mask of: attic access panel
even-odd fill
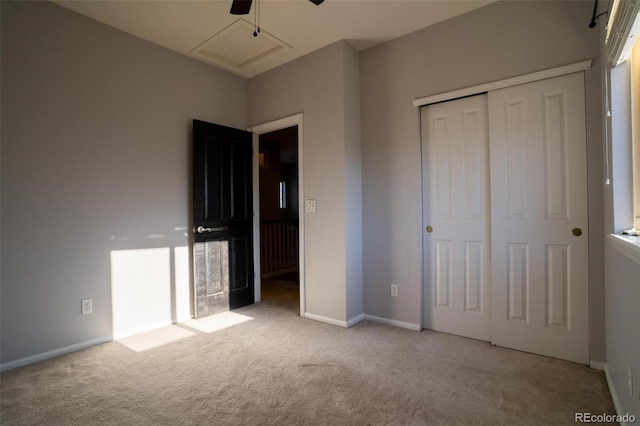
[[[254,38],[255,25],[241,18],[236,21],[196,47],[190,53],[194,56],[207,62],[217,65],[235,72],[241,72],[257,62],[265,59],[285,50],[289,50],[292,46],[261,28],[258,36]]]

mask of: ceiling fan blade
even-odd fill
[[[244,15],[249,14],[252,4],[252,0],[233,0],[232,3],[230,13],[236,15]]]
[[[321,5],[319,4],[323,3],[324,0],[308,0],[310,1],[314,4],[317,5]]]

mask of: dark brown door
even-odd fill
[[[193,120],[193,158],[194,244],[193,250],[194,260],[195,316],[199,318],[254,303],[254,280],[252,228],[253,211],[252,198],[252,133],[215,124]]]

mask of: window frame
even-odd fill
[[[630,108],[631,116],[631,135],[632,139],[631,144],[632,169],[633,180],[632,184],[633,190],[633,226],[636,230],[640,230],[640,42],[636,41],[629,58],[629,71],[631,95],[631,104]]]

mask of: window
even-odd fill
[[[611,8],[605,42],[608,61],[611,67],[610,79],[611,83],[610,102],[608,107],[611,112],[612,160],[611,166],[614,179],[614,211],[616,232],[628,228],[640,229],[640,45],[637,41],[640,30],[640,0],[629,0],[625,1],[615,0]]]
[[[634,46],[629,60],[630,64],[631,108],[632,155],[633,169],[633,183],[634,205],[634,228],[640,231],[640,42],[636,42]]]
[[[612,193],[613,197],[613,225],[615,234],[611,234],[609,239],[613,247],[640,265],[640,178],[640,42],[636,42],[640,31],[640,0],[615,0],[611,9],[605,44],[610,71],[607,80],[610,84],[608,94],[607,110],[610,114],[610,142],[607,142],[607,186],[610,182],[608,178],[613,177]],[[614,235],[631,228],[631,235]]]

